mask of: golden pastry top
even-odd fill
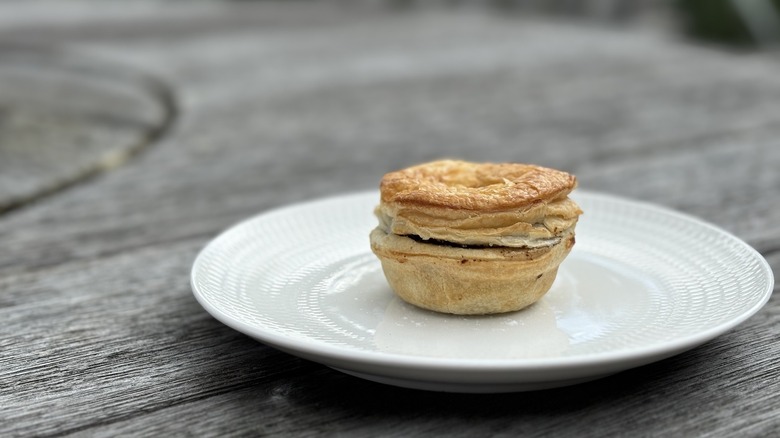
[[[408,206],[413,205],[488,212],[512,210],[530,206],[536,203],[553,201],[566,196],[576,187],[576,178],[566,172],[528,164],[504,163],[475,163],[452,160],[441,160],[418,165],[386,174],[382,179],[380,189],[382,202]]]
[[[446,160],[428,163],[389,173],[383,178],[380,186],[381,200],[375,212],[380,222],[380,228],[386,232],[398,235],[415,235],[425,240],[434,239],[465,245],[475,245],[535,248],[557,244],[563,235],[574,227],[581,212],[578,205],[567,196],[576,185],[575,177],[565,172],[527,164],[480,164],[461,161]]]

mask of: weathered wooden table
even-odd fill
[[[194,255],[219,232],[235,222],[274,207],[333,194],[375,188],[383,172],[444,155],[482,161],[524,161],[557,167],[576,173],[583,188],[654,202],[698,216],[729,230],[760,250],[777,272],[780,262],[780,66],[772,59],[700,48],[646,31],[605,29],[506,17],[470,9],[411,13],[296,3],[200,3],[195,5],[144,3],[121,7],[96,3],[36,4],[0,6],[0,395],[0,436],[234,435],[281,434],[297,435],[604,436],[769,436],[780,431],[780,304],[777,293],[757,315],[727,334],[679,356],[589,383],[539,392],[492,395],[468,395],[415,391],[364,381],[267,347],[217,322],[193,299],[188,278]]]

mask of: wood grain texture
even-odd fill
[[[0,37],[7,41],[33,40],[40,45],[58,45],[129,64],[169,82],[181,108],[180,119],[159,142],[119,168],[0,217],[0,436],[86,436],[155,435],[241,436],[262,434],[366,436],[370,435],[641,436],[770,436],[780,428],[780,302],[776,294],[756,316],[719,338],[682,355],[587,384],[541,392],[497,395],[464,395],[421,392],[367,382],[271,349],[215,321],[192,298],[188,276],[196,252],[226,226],[269,208],[326,195],[376,188],[382,173],[416,162],[445,156],[477,160],[533,162],[575,172],[582,187],[659,203],[699,216],[736,234],[760,250],[776,272],[780,265],[780,65],[770,59],[694,47],[645,32],[598,29],[502,17],[471,10],[401,14],[378,10],[357,10],[346,16],[320,5],[265,3],[186,5],[144,4],[131,11],[77,1],[53,14],[44,8],[0,6]]]
[[[121,164],[162,134],[175,116],[175,108],[164,87],[124,66],[108,64],[100,59],[81,56],[77,53],[47,48],[0,46],[0,171],[0,213],[19,207]]]

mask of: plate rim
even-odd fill
[[[306,338],[295,338],[238,320],[211,303],[199,289],[196,280],[198,271],[206,256],[232,234],[256,221],[292,210],[311,208],[316,205],[374,196],[378,203],[378,190],[351,192],[306,200],[269,209],[242,220],[220,232],[200,250],[194,260],[190,274],[190,281],[193,294],[201,306],[212,316],[224,324],[259,341],[288,352],[295,352],[315,361],[328,364],[335,362],[345,369],[344,363],[348,363],[415,370],[446,370],[461,372],[527,372],[547,370],[565,370],[575,368],[590,368],[615,363],[628,362],[647,363],[649,359],[659,359],[677,354],[700,345],[721,335],[739,325],[757,313],[770,300],[774,287],[774,276],[770,265],[757,250],[729,231],[692,215],[674,210],[668,207],[644,201],[579,188],[572,194],[573,198],[587,197],[649,210],[674,217],[694,225],[708,228],[742,247],[758,265],[766,281],[766,287],[761,296],[751,307],[738,316],[705,330],[664,342],[658,342],[638,348],[623,348],[578,356],[492,359],[415,356],[406,354],[344,348],[324,341],[317,341]]]

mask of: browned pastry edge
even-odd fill
[[[389,205],[396,204],[407,206],[434,207],[485,212],[491,212],[529,207],[542,202],[549,202],[566,197],[577,186],[576,178],[566,172],[534,165],[510,163],[473,163],[455,160],[439,160],[388,173],[383,177],[380,185],[381,201]]]

